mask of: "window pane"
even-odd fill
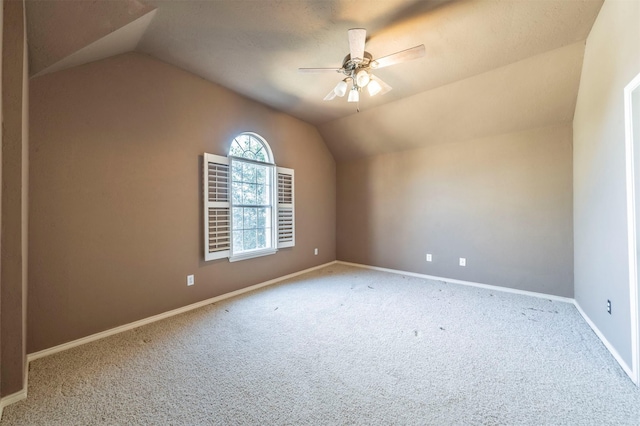
[[[237,156],[241,157],[242,156],[244,152],[240,146],[239,145],[237,137],[232,143],[230,148],[229,155],[233,156]]]
[[[241,208],[234,207],[233,210],[233,229],[235,230],[239,230],[243,229],[243,209]]]
[[[245,134],[246,135],[239,135],[241,136],[237,138],[239,145],[243,152],[247,151],[248,147],[249,149],[250,140],[250,136]]]
[[[261,143],[253,137],[252,136],[249,140],[248,149],[250,151],[253,153],[257,152],[257,150],[261,148]]]
[[[264,168],[264,166],[260,166],[253,164],[247,163],[243,163],[243,182],[250,183],[255,183],[256,181],[256,169],[259,168]]]
[[[264,228],[266,227],[267,217],[267,209],[265,208],[260,208],[256,210],[257,214],[257,227],[260,228]]]
[[[245,230],[249,229],[253,229],[257,228],[257,209],[255,208],[245,208],[244,211],[244,228]]]
[[[233,231],[233,250],[236,252],[241,252],[244,250],[243,245],[243,231]]]
[[[257,232],[257,246],[260,248],[267,248],[266,233],[265,229],[258,229]]]
[[[232,180],[238,182],[243,180],[243,163],[239,162],[235,161],[237,162],[233,162],[232,167]]]
[[[242,187],[242,195],[243,199],[242,203],[246,205],[253,205],[257,204],[256,191],[256,185],[254,184],[243,184]]]
[[[265,151],[262,147],[257,151],[255,153],[255,159],[259,161],[266,162],[269,160],[266,157]]]
[[[232,203],[235,204],[242,204],[243,202],[243,188],[242,183],[238,182],[233,182],[232,185]]]
[[[256,170],[256,183],[261,184],[266,184],[267,182],[267,168],[265,167],[258,167]]]
[[[262,161],[266,161],[266,158],[264,148],[262,142],[255,138],[251,138],[251,140],[250,151],[254,154],[255,158],[260,160]]]
[[[257,185],[256,190],[256,199],[258,204],[262,204],[263,205],[269,204],[268,193],[267,187],[263,185]]]
[[[257,234],[256,230],[246,230],[242,233],[244,233],[243,250],[249,250],[256,249],[257,247]]]

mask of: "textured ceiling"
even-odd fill
[[[190,71],[244,95],[317,125],[337,160],[492,134],[571,120],[576,99],[585,40],[604,0],[449,0],[427,1],[403,0],[264,0],[166,1],[162,0],[64,1],[28,1],[26,8],[32,75],[156,9],[154,18],[144,28],[135,49]],[[338,74],[300,74],[298,67],[339,67],[348,50],[347,29],[360,26],[368,30],[367,50],[377,58],[415,45],[426,44],[425,58],[375,71],[377,75],[394,88],[390,93],[372,98],[363,94],[358,115],[345,98],[321,101],[340,79]]]
[[[412,149],[435,144],[469,140],[569,122],[573,120],[585,43],[578,42],[472,77],[419,93],[413,96],[320,125],[319,130],[336,159],[347,160],[388,152]]]

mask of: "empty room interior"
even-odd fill
[[[640,180],[640,1],[634,0],[51,0],[2,0],[0,211],[0,419],[2,425],[175,424],[640,424],[640,363],[637,220]]]

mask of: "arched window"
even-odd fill
[[[242,133],[232,140],[228,158],[205,153],[205,260],[209,260],[228,257],[231,262],[275,253],[278,248],[294,246],[293,170],[276,167],[272,152],[265,139],[254,133]]]
[[[241,255],[258,252],[263,250],[274,251],[274,213],[273,209],[274,199],[274,169],[272,156],[268,144],[261,138],[254,134],[244,133],[235,138],[231,145],[229,154],[230,158],[231,178],[232,231],[231,260]]]
[[[269,163],[275,163],[269,146],[266,141],[256,134],[250,133],[242,133],[233,140],[230,148],[229,155],[241,158]]]

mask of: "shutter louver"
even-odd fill
[[[228,158],[204,153],[204,194],[205,260],[213,260],[228,257],[230,253],[231,243],[230,205],[229,198],[229,165]]]
[[[209,253],[211,253],[230,249],[230,233],[229,212],[229,208],[209,208],[208,214],[209,228],[208,237],[209,235],[208,248]]]
[[[278,248],[291,247],[295,245],[295,225],[294,202],[294,171],[291,169],[277,167],[278,185],[278,229],[277,234]]]

